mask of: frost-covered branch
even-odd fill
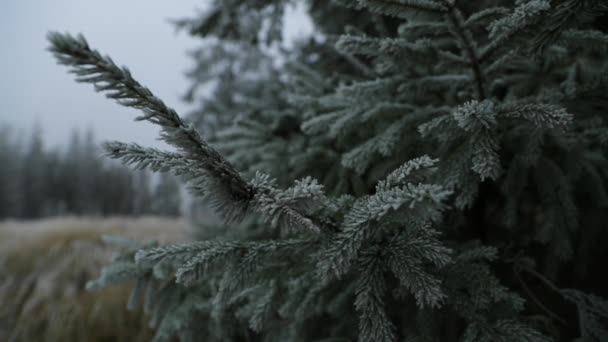
[[[107,97],[117,100],[119,104],[141,110],[144,114],[136,120],[147,120],[162,127],[161,139],[178,148],[179,153],[167,153],[152,149],[145,149],[135,144],[110,143],[105,146],[111,157],[123,159],[127,163],[143,167],[149,167],[156,171],[172,170],[176,174],[184,176],[189,180],[198,179],[191,188],[197,191],[208,190],[213,196],[214,206],[228,219],[239,219],[251,202],[255,202],[257,211],[269,215],[273,221],[279,216],[287,219],[287,224],[304,226],[313,231],[319,230],[309,219],[298,210],[284,203],[279,205],[277,200],[269,196],[267,191],[256,194],[259,189],[244,180],[235,168],[203,139],[192,126],[185,123],[175,111],[166,105],[148,89],[135,80],[127,68],[119,68],[108,56],[102,56],[98,51],[91,49],[83,36],[73,36],[54,32],[47,35],[51,45],[49,49],[60,63],[71,67],[71,72],[77,75],[77,82],[94,83],[96,91],[105,92]]]
[[[166,105],[147,88],[143,86],[133,78],[129,70],[125,67],[120,68],[107,56],[102,56],[97,50],[91,49],[82,34],[76,37],[66,34],[52,32],[47,35],[51,45],[49,49],[60,63],[71,67],[71,72],[77,75],[77,82],[94,83],[96,91],[105,92],[107,97],[114,99],[121,105],[138,109],[144,113],[135,120],[146,120],[162,127],[161,139],[178,148],[185,158],[194,162],[196,166],[205,171],[216,183],[222,187],[230,199],[235,203],[242,204],[251,200],[254,195],[253,187],[243,180],[235,168],[204,140],[200,136],[192,126],[183,121],[175,111]]]

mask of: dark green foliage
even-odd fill
[[[162,210],[149,208],[152,200],[149,190],[151,183],[148,171],[144,170],[134,173],[129,168],[111,161],[102,159],[91,130],[84,136],[75,130],[67,147],[49,149],[44,142],[40,131],[36,129],[32,135],[24,142],[6,126],[0,128],[0,214],[0,220],[11,219],[39,219],[43,217],[70,215],[96,216],[103,215],[146,215],[167,213]],[[173,196],[170,191],[160,191],[155,198],[158,205]],[[172,214],[177,211],[171,208]],[[176,204],[175,199],[169,201]]]
[[[152,197],[150,210],[158,215],[169,217],[176,217],[181,216],[181,200],[180,187],[177,179],[176,178],[166,173],[162,174],[151,196]]]
[[[190,75],[194,83],[186,97],[196,99],[197,89],[214,78],[214,96],[203,99],[201,111],[191,114],[205,140],[127,72],[89,47],[84,38],[51,33],[51,51],[83,81],[144,112],[144,118],[163,127],[162,138],[180,149],[175,154],[119,143],[107,145],[110,156],[184,177],[195,195],[206,194],[230,223],[225,229],[209,229],[201,241],[174,246],[134,246],[92,284],[99,287],[134,278],[157,327],[157,340],[266,341],[567,341],[577,338],[600,342],[606,335],[606,283],[597,278],[607,256],[599,241],[606,240],[607,198],[606,55],[608,38],[598,18],[606,8],[602,1],[494,0],[470,2],[446,0],[363,0],[330,2],[308,1],[317,36],[279,54],[282,63],[273,63],[263,47],[280,40],[276,33],[288,1],[214,2],[208,14],[178,22],[193,34],[217,40],[196,53],[197,66]]]
[[[20,187],[22,190],[21,196],[23,196],[21,212],[23,217],[40,218],[45,214],[45,201],[46,183],[44,177],[45,163],[43,142],[39,129],[33,135],[23,159],[23,165],[21,171],[25,174],[18,179],[21,182]]]
[[[9,127],[0,127],[0,165],[4,165],[0,170],[0,218],[13,217],[20,215],[20,207],[21,197],[16,195],[19,194],[19,166],[21,159],[16,156],[22,157],[17,144],[13,141],[13,137],[10,133]]]

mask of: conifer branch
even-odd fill
[[[71,35],[52,32],[48,36],[51,45],[49,49],[55,56],[60,64],[72,66],[71,72],[77,75],[77,81],[94,84],[97,91],[106,92],[106,96],[116,100],[119,104],[141,110],[144,114],[136,119],[149,121],[160,126],[162,130],[161,139],[178,148],[182,154],[161,152],[154,149],[144,149],[135,144],[110,143],[105,146],[110,156],[123,159],[126,163],[135,164],[139,167],[150,167],[154,170],[163,170],[171,168],[176,174],[186,176],[187,180],[199,179],[191,187],[196,193],[205,190],[213,195],[213,206],[227,219],[240,219],[251,202],[255,202],[257,210],[263,214],[272,213],[287,219],[287,224],[295,224],[318,232],[319,228],[308,218],[298,210],[286,204],[277,205],[279,201],[275,198],[270,198],[265,190],[245,181],[234,167],[204,140],[200,136],[192,126],[185,123],[174,110],[168,107],[148,89],[137,82],[131,75],[127,68],[119,68],[109,57],[101,55],[98,51],[91,49],[83,36],[72,37]],[[274,203],[270,211],[266,205]]]
[[[319,275],[326,281],[333,276],[339,278],[350,271],[353,262],[357,257],[362,247],[383,225],[378,223],[383,220],[390,221],[389,215],[401,216],[400,222],[405,222],[407,217],[417,224],[425,225],[429,222],[437,222],[446,207],[445,200],[453,193],[438,185],[421,183],[419,177],[425,178],[425,173],[432,173],[434,161],[426,157],[421,157],[396,170],[384,181],[379,184],[376,193],[362,198],[355,203],[349,212],[345,215],[341,231],[335,238],[327,250],[327,257],[322,259],[319,266]],[[413,178],[407,179],[411,173]]]
[[[263,215],[266,220],[270,222],[273,227],[279,226],[290,227],[295,226],[304,228],[309,231],[317,233],[322,230],[311,219],[304,214],[303,209],[298,207],[306,207],[307,202],[316,201],[324,198],[322,187],[317,181],[309,177],[299,181],[296,181],[294,186],[284,190],[277,190],[274,186],[274,180],[271,180],[268,175],[262,174],[258,172],[252,182],[257,190],[253,202],[255,210]]]
[[[532,1],[524,2],[514,10],[512,14],[498,20],[492,23],[490,33],[491,40],[481,51],[479,57],[479,61],[483,63],[493,56],[497,52],[499,48],[504,46],[532,23],[538,16],[551,8],[550,2],[546,0],[534,0]]]
[[[361,6],[367,7],[370,12],[394,17],[407,19],[408,10],[416,10],[425,11],[433,13],[443,13],[447,11],[446,6],[431,0],[357,0]]]
[[[356,310],[360,313],[359,324],[360,341],[371,341],[392,342],[397,340],[395,333],[395,327],[389,318],[385,310],[384,295],[386,291],[386,287],[383,276],[383,270],[382,259],[378,255],[382,253],[379,248],[371,248],[362,255],[360,263],[360,274],[356,287],[356,298],[354,303]]]
[[[557,41],[564,31],[572,27],[581,22],[586,22],[590,21],[594,18],[601,15],[608,10],[608,3],[604,0],[567,0],[554,7],[547,16],[547,20],[543,20],[543,27],[534,39],[531,45],[531,49],[536,56],[544,52],[548,46]]]
[[[443,2],[448,9],[446,14],[449,24],[453,27],[452,31],[457,39],[459,41],[464,54],[467,58],[475,80],[477,97],[480,101],[487,97],[486,90],[486,83],[484,74],[481,68],[481,60],[478,54],[476,43],[470,31],[467,27],[461,11],[456,6],[453,0],[443,0]]]
[[[550,289],[559,294],[561,290],[558,287],[545,277],[536,271],[529,267],[519,264],[517,265],[518,270],[522,270],[532,275],[542,282]]]
[[[187,174],[191,177],[202,176],[206,176],[206,174],[197,168],[194,162],[185,158],[180,153],[162,151],[154,148],[145,148],[135,143],[128,144],[116,141],[114,142],[107,142],[103,144],[107,156],[114,159],[120,159],[124,163],[128,165],[132,165],[139,169],[148,168],[156,172],[166,172],[171,171],[176,175],[182,175]]]
[[[146,120],[160,126],[162,130],[161,139],[178,148],[184,155],[188,159],[207,172],[209,176],[223,186],[235,202],[248,202],[254,197],[254,188],[243,180],[233,166],[206,142],[200,136],[191,125],[187,125],[174,110],[167,106],[148,89],[135,80],[127,68],[120,68],[107,56],[102,56],[97,50],[91,49],[83,36],[72,37],[71,35],[52,32],[47,35],[51,45],[49,49],[60,63],[71,67],[71,72],[77,75],[77,82],[94,83],[96,91],[105,92],[107,97],[115,99],[119,104],[141,110],[144,114],[135,120]]]
[[[373,37],[346,35],[341,35],[336,43],[336,49],[343,54],[355,54],[365,56],[394,55],[397,56],[421,54],[430,50],[430,45],[424,41],[418,41],[414,43],[402,38],[387,38],[381,39]]]
[[[518,270],[515,270],[515,276],[526,292],[530,297],[546,314],[559,322],[564,325],[567,325],[565,320],[545,306],[537,297],[522,278],[520,275]]]

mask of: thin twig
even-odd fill
[[[536,271],[528,267],[519,265],[519,269],[523,270],[529,273],[534,276],[538,279],[540,280],[546,285],[554,291],[561,294],[561,290],[549,280],[545,277]]]
[[[485,78],[481,69],[481,64],[476,47],[476,45],[470,32],[464,25],[464,19],[460,11],[452,0],[443,0],[444,3],[448,9],[446,16],[454,28],[453,32],[457,39],[459,39],[462,45],[463,52],[469,60],[469,64],[472,69],[476,83],[476,88],[479,101],[485,99],[487,96],[485,88]]]
[[[557,314],[552,311],[548,308],[535,296],[533,292],[521,277],[518,270],[515,270],[515,273],[516,277],[526,292],[533,301],[546,313],[554,319],[560,322],[562,325],[567,326],[567,325],[566,321]]]

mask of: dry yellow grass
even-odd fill
[[[131,285],[120,286],[92,292],[83,289],[87,281],[96,277],[103,265],[109,263],[112,251],[99,240],[104,235],[123,235],[139,241],[159,240],[163,243],[177,242],[185,239],[191,227],[185,221],[149,217],[140,219],[115,218],[107,219],[64,218],[32,222],[0,222],[0,313],[0,341],[148,341],[151,337],[151,332],[142,313],[130,312],[125,308]]]

